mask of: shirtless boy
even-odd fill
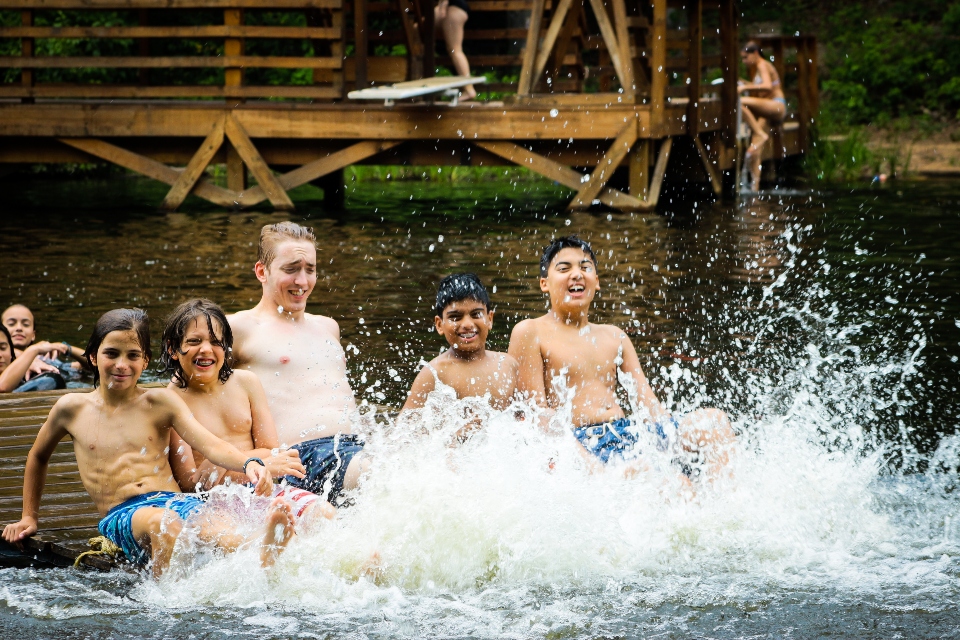
[[[575,236],[556,239],[545,248],[541,261],[540,289],[549,294],[550,310],[543,317],[521,321],[512,332],[509,351],[519,362],[518,390],[535,402],[556,410],[562,400],[552,380],[565,374],[568,388],[573,389],[572,412],[574,435],[587,452],[603,463],[643,458],[637,445],[639,434],[631,419],[627,418],[617,399],[618,368],[632,380],[641,412],[647,415],[636,416],[656,438],[658,448],[665,450],[671,445],[671,433],[676,432],[678,444],[686,451],[695,452],[705,464],[708,476],[713,477],[728,462],[728,449],[735,437],[726,414],[718,409],[703,409],[689,413],[678,421],[672,417],[658,399],[644,376],[633,344],[622,330],[612,325],[598,325],[589,322],[590,305],[599,287],[596,260],[590,245]]]
[[[435,325],[437,332],[447,340],[450,348],[425,366],[416,377],[402,411],[423,407],[429,393],[435,389],[437,381],[453,388],[458,398],[473,397],[488,397],[493,408],[504,411],[514,399],[518,369],[518,362],[511,355],[486,350],[486,339],[493,325],[494,312],[490,307],[489,295],[477,276],[470,272],[446,276],[439,284],[435,308]],[[457,437],[462,440],[467,434],[461,432]]]
[[[182,398],[196,419],[215,435],[249,456],[262,459],[273,477],[292,476],[303,478],[304,470],[296,450],[272,452],[280,446],[262,385],[252,372],[233,370],[230,364],[233,336],[223,311],[218,305],[206,299],[194,299],[181,304],[168,319],[161,341],[163,351],[160,361],[165,373],[172,377],[168,388]],[[247,483],[245,475],[230,471],[214,464],[173,432],[171,436],[169,460],[175,477],[182,491],[207,490],[230,479],[234,483]],[[315,511],[330,517],[335,514],[335,508],[314,493],[277,484],[272,495],[292,503],[294,515],[298,520]]]
[[[289,484],[324,496],[335,504],[341,492],[356,487],[362,470],[360,453],[364,442],[351,431],[351,423],[357,415],[357,407],[347,376],[345,353],[341,345],[338,324],[329,317],[305,313],[307,301],[317,281],[315,236],[310,229],[288,221],[264,226],[261,232],[255,273],[262,286],[262,298],[255,308],[227,316],[234,335],[234,368],[248,370],[257,375],[265,390],[270,412],[274,418],[280,443],[298,450],[307,474],[304,479],[287,477]]]
[[[4,527],[3,539],[15,545],[38,531],[38,510],[51,455],[59,442],[67,435],[71,436],[82,482],[101,515],[99,531],[122,549],[127,559],[142,566],[151,560],[155,577],[166,568],[185,519],[201,510],[203,504],[197,497],[181,494],[167,460],[171,431],[176,431],[183,439],[217,464],[235,471],[242,471],[260,494],[272,491],[271,477],[263,465],[213,435],[196,420],[182,400],[168,389],[140,389],[136,384],[150,357],[148,320],[145,312],[137,309],[115,309],[99,318],[85,353],[95,372],[94,392],[67,394],[57,401],[40,431],[28,456],[25,470],[22,520]],[[261,551],[261,563],[270,566],[292,535],[292,517],[289,506],[276,500],[267,516]],[[210,523],[199,531],[202,538],[215,537],[220,545],[230,550],[246,541]]]

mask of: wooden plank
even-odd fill
[[[28,58],[34,56],[34,42],[32,38],[26,37],[21,39],[21,57]],[[21,68],[21,88],[29,89],[34,86],[34,76],[33,71],[26,68]],[[33,22],[33,15],[31,11],[23,11],[21,14],[21,26],[31,26]],[[26,103],[33,100],[30,98],[26,98]]]
[[[408,69],[409,79],[419,78],[423,76],[424,58],[424,45],[419,28],[420,21],[416,18],[418,13],[412,0],[397,0],[397,7],[404,30],[405,41],[408,49],[409,64]]]
[[[719,171],[710,157],[702,141],[699,136],[694,136],[693,139],[702,163],[709,177],[714,194],[718,196],[721,195],[721,181]]]
[[[332,40],[340,37],[340,30],[329,27],[244,26],[212,25],[208,26],[178,26],[170,27],[148,26],[77,27],[72,26],[56,27],[0,27],[0,38],[52,38],[61,39],[102,38],[106,39],[123,38],[255,38]]]
[[[582,79],[580,77],[583,73],[580,68],[582,63],[575,54],[573,60],[568,62],[569,58],[568,54],[574,34],[578,33],[582,36],[581,23],[585,21],[583,0],[578,0],[576,8],[568,13],[562,29],[553,48],[554,50],[547,76],[551,79],[551,88],[554,92],[561,91],[561,87],[565,84],[560,76],[562,67],[566,64],[572,64],[577,70],[577,79],[574,85],[577,92],[583,91]]]
[[[650,175],[650,150],[653,143],[648,140],[639,140],[635,144],[629,159],[629,184],[630,194],[638,199],[645,200],[649,191]]]
[[[278,181],[282,189],[289,190],[310,182],[344,167],[354,164],[387,150],[398,146],[401,142],[381,141],[371,141],[358,142],[351,146],[309,163],[278,177]],[[261,186],[256,186],[240,194],[238,200],[240,205],[245,207],[257,204],[268,197]]]
[[[312,68],[339,69],[343,65],[340,59],[329,57],[248,56],[234,55],[222,56],[175,56],[153,57],[125,56],[91,56],[77,57],[45,56],[26,59],[15,56],[0,56],[0,68],[44,69],[51,68],[220,68],[243,67],[270,68]]]
[[[234,37],[235,38],[227,38],[224,43],[224,57],[230,58],[234,58],[242,56],[244,49],[244,43],[242,39]],[[242,85],[244,73],[242,67],[230,67],[225,69],[224,78],[224,86],[237,87]],[[242,25],[244,18],[243,9],[226,9],[224,12],[224,22],[225,26],[233,27]]]
[[[702,0],[687,0],[688,33],[689,37],[688,62],[687,76],[688,82],[687,128],[688,135],[695,137],[699,135],[700,109],[700,96],[702,76]]]
[[[589,180],[584,184],[569,205],[567,209],[591,207],[594,199],[599,195],[610,179],[616,169],[626,157],[638,137],[638,129],[636,120],[632,120],[623,127],[612,144],[590,176]]]
[[[294,206],[288,195],[256,149],[243,126],[231,115],[227,115],[225,122],[225,132],[228,137],[275,208],[283,210],[292,210]]]
[[[227,188],[231,191],[241,194],[246,189],[247,183],[247,171],[242,159],[232,144],[228,142],[227,149],[227,160],[226,164],[227,180]]]
[[[625,96],[630,99],[634,98],[637,92],[636,79],[631,48],[630,36],[627,24],[627,16],[625,0],[612,0],[614,24],[616,31],[616,36],[620,46],[619,54],[622,61],[624,74],[620,81]]]
[[[658,202],[660,193],[668,164],[673,138],[667,137],[662,144],[659,151],[654,169],[649,193],[645,203],[652,208],[655,208]]]
[[[198,150],[173,185],[160,205],[160,210],[174,211],[179,207],[191,191],[222,144],[224,139],[224,122],[222,118],[217,123],[212,131],[203,142]]]
[[[667,37],[667,0],[652,0],[653,6],[653,23],[648,46],[648,54],[650,61],[651,82],[650,95],[651,113],[650,124],[651,134],[655,137],[661,137],[664,129],[666,100],[665,91],[667,84],[666,53]]]
[[[368,87],[368,65],[369,45],[368,38],[369,30],[368,25],[367,0],[353,0],[354,20],[354,35],[355,51],[354,55],[355,63],[355,84],[357,91]]]
[[[533,91],[534,71],[534,66],[540,39],[540,34],[546,0],[533,0],[527,34],[526,45],[523,51],[517,91],[518,95],[529,95]]]
[[[242,8],[279,9],[301,9],[312,8],[335,9],[342,8],[343,0],[4,0],[3,5],[4,9],[48,10],[53,9],[116,9],[127,10],[150,9],[219,9]]]
[[[181,173],[161,163],[100,140],[85,138],[59,138],[60,142],[122,167],[171,185],[175,184]],[[195,184],[193,193],[215,204],[232,207],[236,205],[237,194],[212,184],[202,179]]]
[[[436,67],[438,63],[436,53],[436,29],[434,8],[434,4],[433,0],[416,0],[419,4],[419,14],[423,21],[423,25],[421,33],[424,50],[423,77],[433,77],[436,73]],[[472,7],[473,12],[479,10],[476,1]]]
[[[603,0],[590,0],[601,34],[606,45],[608,53],[622,87],[628,82],[633,85],[633,73],[627,71],[626,64],[618,38],[607,11]]]
[[[0,86],[0,98],[23,97],[46,98],[71,98],[76,99],[97,98],[269,98],[316,99],[329,99],[342,97],[340,91],[330,86],[252,86],[226,87],[205,85],[193,86],[151,86],[129,85],[44,85],[30,87]]]
[[[531,80],[531,92],[536,89],[536,85],[541,79],[545,71],[548,60],[563,26],[565,23],[573,0],[560,0],[552,17],[542,44],[539,48],[536,58]],[[578,0],[581,4],[583,0]]]
[[[728,148],[736,145],[736,136],[737,114],[739,101],[737,91],[739,60],[736,5],[735,0],[722,0],[720,12],[721,62],[724,81],[720,89],[722,102],[721,121],[721,129],[724,143]]]

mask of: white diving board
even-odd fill
[[[348,98],[356,100],[384,100],[386,106],[392,105],[395,100],[405,99],[442,92],[453,97],[451,105],[455,106],[458,102],[459,88],[472,84],[481,84],[486,82],[486,78],[482,76],[473,77],[463,76],[447,76],[445,77],[435,77],[409,81],[352,91],[348,93]]]

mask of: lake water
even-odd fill
[[[730,207],[669,203],[667,214],[566,213],[563,193],[541,181],[496,183],[357,183],[348,191],[347,212],[328,216],[309,189],[300,190],[297,215],[318,231],[320,276],[308,310],[338,319],[357,398],[376,404],[399,405],[422,359],[438,354],[443,341],[430,330],[436,282],[451,271],[474,270],[490,288],[497,311],[492,347],[505,350],[511,326],[546,307],[536,279],[540,249],[557,234],[579,233],[598,251],[602,291],[594,319],[623,327],[632,336],[651,384],[678,411],[718,405],[733,417],[742,442],[732,479],[701,489],[692,501],[678,495],[664,464],[640,480],[585,474],[569,441],[547,437],[508,416],[494,416],[485,432],[454,452],[444,447],[455,405],[440,402],[417,434],[391,424],[367,427],[375,467],[355,506],[295,542],[273,571],[262,572],[249,551],[228,558],[182,553],[177,570],[157,583],[123,572],[0,570],[0,629],[36,637],[478,637],[554,638],[661,637],[943,637],[960,635],[960,528],[958,411],[960,186],[948,180],[786,192]],[[141,203],[162,199],[162,191],[137,179],[56,183],[39,180],[21,182],[0,223],[0,305],[21,301],[36,311],[39,337],[84,344],[95,319],[110,307],[138,305],[150,311],[156,337],[165,314],[187,297],[205,295],[232,311],[253,306],[260,294],[252,269],[260,226],[286,217],[268,212],[154,214]],[[360,573],[373,551],[381,556],[382,573],[373,581]]]

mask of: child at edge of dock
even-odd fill
[[[274,479],[294,474],[303,478],[305,471],[296,448],[278,452],[279,440],[263,388],[255,374],[244,370],[234,370],[231,365],[233,335],[224,311],[209,299],[191,299],[179,305],[167,320],[161,340],[162,351],[160,362],[165,374],[170,375],[171,381],[167,388],[183,399],[194,416],[213,434],[250,456],[261,458]],[[246,477],[216,465],[172,431],[169,459],[174,476],[183,491],[207,490],[225,482],[246,483]],[[336,508],[317,494],[282,483],[275,486],[272,496],[290,502],[298,524],[313,514],[331,518],[336,514]]]
[[[565,399],[553,383],[564,376],[567,389],[575,389],[572,399],[572,430],[589,465],[597,471],[607,464],[622,463],[627,476],[647,469],[640,446],[641,429],[652,433],[658,450],[670,451],[685,476],[695,476],[694,464],[703,465],[707,478],[716,478],[728,464],[735,436],[726,413],[718,409],[695,410],[678,419],[674,418],[659,400],[642,372],[636,351],[626,332],[615,326],[590,323],[589,318],[592,302],[600,287],[595,255],[590,245],[576,236],[557,238],[543,250],[540,266],[540,289],[549,296],[549,311],[539,318],[523,320],[513,328],[508,352],[519,361],[518,390],[531,401],[555,411]],[[640,415],[627,417],[617,398],[617,386],[626,382],[628,394],[635,395]]]
[[[140,566],[151,564],[154,577],[159,577],[169,564],[175,543],[187,518],[199,524],[199,535],[229,552],[250,541],[218,522],[204,522],[201,499],[180,493],[167,459],[171,430],[216,463],[234,471],[242,471],[259,495],[270,495],[273,482],[264,464],[211,434],[191,414],[186,404],[176,394],[165,388],[141,389],[136,385],[151,356],[147,313],[138,309],[114,309],[99,318],[83,355],[94,370],[94,391],[86,393],[70,393],[60,398],[49,413],[26,460],[22,520],[4,527],[3,539],[18,546],[38,530],[38,513],[50,458],[59,442],[67,435],[71,437],[82,482],[100,513],[99,531],[124,551],[125,558]],[[274,500],[267,512],[259,557],[264,568],[273,564],[293,535],[293,518],[290,507],[281,500]]]
[[[435,307],[435,330],[446,339],[450,348],[424,366],[415,379],[401,413],[422,408],[439,383],[452,388],[458,399],[470,397],[486,397],[495,410],[505,410],[514,400],[519,365],[515,358],[507,354],[488,350],[485,342],[493,326],[494,313],[487,290],[476,275],[471,273],[460,273],[447,276],[439,282]],[[475,418],[457,432],[456,439],[462,443],[481,423]]]

